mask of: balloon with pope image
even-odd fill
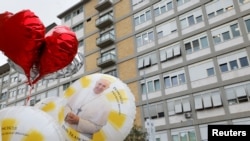
[[[123,141],[129,133],[132,128],[134,122],[135,116],[135,101],[134,96],[128,86],[119,79],[113,76],[107,74],[95,73],[96,74],[87,75],[82,77],[76,81],[66,89],[62,97],[49,98],[42,100],[34,106],[44,111],[56,119],[56,120],[61,127],[65,135],[69,141],[77,141],[81,140],[90,141]]]

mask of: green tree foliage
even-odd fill
[[[141,126],[135,125],[134,125],[127,137],[126,137],[124,141],[146,141],[146,137],[147,133],[144,131],[143,130]]]

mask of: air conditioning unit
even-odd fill
[[[189,112],[184,114],[185,118],[191,118],[191,113]]]

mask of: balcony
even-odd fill
[[[106,55],[99,58],[97,58],[97,65],[102,68],[110,66],[115,64],[116,62],[116,55],[111,53],[110,53],[106,54]]]
[[[112,0],[100,0],[99,2],[95,7],[95,9],[99,11],[100,12],[112,6],[113,3]]]
[[[110,15],[110,14],[106,14],[108,15],[105,15],[97,19],[95,23],[96,24],[96,28],[97,27],[100,29],[104,28],[112,24],[113,22],[113,16]]]
[[[103,48],[114,43],[115,42],[115,38],[113,34],[111,33],[107,33],[103,35],[102,35],[98,38],[97,38],[96,42],[97,46],[100,46],[98,47]]]

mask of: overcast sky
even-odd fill
[[[5,13],[3,12],[8,11],[14,14],[22,10],[27,9],[28,9],[34,12],[41,20],[45,26],[47,26],[55,22],[55,23],[60,24],[60,19],[57,18],[57,16],[75,4],[81,1],[82,0],[1,0],[0,3],[0,13]],[[6,63],[7,57],[6,58],[0,50],[0,66]]]

